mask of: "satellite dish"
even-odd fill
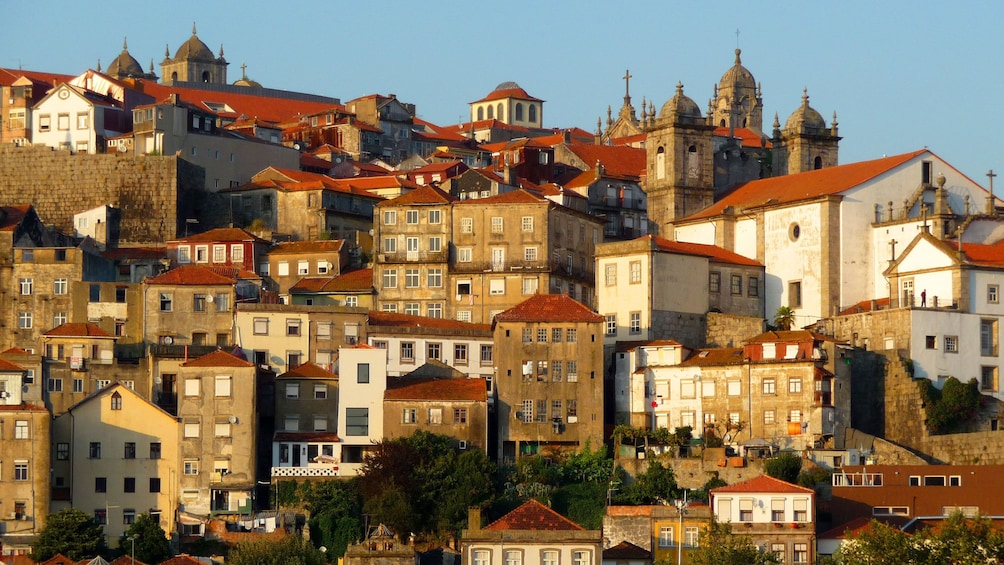
[[[170,336],[165,336],[163,339],[164,344],[169,345],[173,344],[174,339]]]
[[[213,295],[207,295],[206,300],[207,303],[212,303],[214,302],[214,298]]]
[[[237,422],[237,417],[233,415],[231,415],[228,420],[230,424],[236,424]]]

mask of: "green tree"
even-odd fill
[[[172,554],[169,541],[166,534],[157,521],[152,518],[148,513],[143,513],[131,524],[126,532],[120,539],[119,547],[132,555],[133,548],[135,548],[135,556],[138,561],[153,564],[167,560]],[[136,536],[133,542],[129,540],[132,536]]]
[[[228,565],[322,565],[326,563],[325,555],[306,540],[295,534],[276,541],[269,539],[258,539],[241,542],[235,547],[227,561]]]
[[[363,533],[362,516],[362,501],[355,479],[346,481],[305,482],[301,490],[305,508],[310,514],[309,524],[312,542],[317,546],[325,546],[328,550],[328,556],[333,559],[343,556],[348,545],[362,538]]]
[[[788,331],[793,327],[795,320],[794,310],[788,306],[780,306],[776,312],[773,321],[773,325],[778,329]]]
[[[721,565],[725,564],[746,565],[765,565],[779,563],[773,554],[761,552],[749,535],[733,534],[731,525],[712,519],[707,528],[700,533],[699,547],[694,549],[689,554],[691,565]]]
[[[38,561],[44,561],[58,554],[77,560],[96,557],[106,549],[102,527],[90,516],[75,508],[68,508],[48,516],[45,526],[32,546],[32,558]]]
[[[802,458],[793,452],[786,451],[780,453],[776,456],[765,461],[764,466],[764,471],[767,475],[793,484],[797,483],[802,466]]]
[[[1004,558],[1004,535],[993,527],[989,519],[983,518],[969,519],[956,512],[936,528],[927,528],[912,536],[904,533],[898,529],[874,520],[854,537],[843,544],[833,560],[838,565],[941,565],[947,563],[962,565],[980,565],[988,563],[1000,563]]]
[[[978,384],[974,378],[966,385],[954,377],[949,377],[939,391],[930,380],[924,379],[920,380],[921,394],[924,399],[928,430],[933,434],[944,434],[958,431],[978,414],[981,406],[982,399]]]

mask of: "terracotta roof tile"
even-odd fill
[[[0,372],[11,372],[9,371],[22,372],[26,370],[26,369],[17,364],[2,358],[0,358]]]
[[[496,89],[491,92],[485,97],[474,102],[498,100],[508,98],[518,98],[523,100],[538,101],[543,102],[543,100],[531,96],[522,88],[517,86],[514,88]]]
[[[384,395],[384,400],[433,400],[487,402],[487,389],[485,381],[479,378],[447,378],[443,379],[404,377],[389,377]]]
[[[48,412],[48,409],[43,406],[25,402],[14,405],[0,405],[0,411],[15,412]]]
[[[627,178],[638,179],[646,172],[646,150],[627,146],[613,146],[589,144],[568,144],[567,149],[581,159],[588,166],[594,168],[598,160],[609,175],[613,175],[619,178]]]
[[[334,240],[315,240],[288,242],[280,243],[268,251],[269,255],[282,254],[313,253],[318,253],[339,252],[345,244],[345,240],[339,239]]]
[[[873,301],[875,306],[874,311],[888,309],[890,301],[889,297],[862,301],[854,305],[839,312],[838,316],[844,316],[873,311],[872,305]]]
[[[537,294],[514,307],[497,314],[495,318],[496,322],[602,322],[604,318],[581,303],[564,294]]]
[[[711,245],[693,243],[673,241],[655,235],[647,235],[642,238],[648,238],[661,250],[668,252],[709,257],[712,261],[741,265],[763,267],[764,265],[753,259],[748,258],[720,247]]]
[[[457,198],[442,190],[430,185],[425,186],[421,186],[407,193],[387,201],[382,202],[377,206],[427,205],[438,205],[447,204],[458,201]]]
[[[703,211],[683,219],[683,221],[703,219],[720,215],[728,207],[732,207],[738,212],[746,208],[768,205],[785,204],[827,195],[838,194],[863,183],[906,163],[922,154],[930,153],[926,150],[918,150],[910,153],[868,161],[835,166],[807,172],[753,181],[740,185],[725,197]]]
[[[98,325],[91,323],[64,323],[44,333],[43,335],[51,337],[115,337],[103,330]]]
[[[189,555],[185,554],[181,554],[162,562],[160,565],[204,565],[195,558]]]
[[[486,324],[478,324],[442,318],[434,318],[379,311],[369,311],[369,325],[372,331],[377,330],[380,326],[387,327],[405,327],[443,329],[463,330],[485,332],[490,332],[490,326]]]
[[[334,379],[338,379],[338,375],[327,370],[311,362],[305,362],[297,367],[278,376],[275,378],[282,379],[324,379],[329,380]]]
[[[800,494],[804,493],[815,494],[813,489],[800,486],[765,475],[761,475],[754,478],[738,483],[717,488],[710,490],[711,494],[730,493],[787,493]]]
[[[763,147],[772,148],[772,144],[769,139],[765,138],[756,132],[748,128],[736,128],[734,131],[734,137],[740,140],[741,147],[759,148]],[[730,128],[726,127],[716,127],[712,134],[717,137],[730,137]]]
[[[602,554],[603,560],[647,560],[652,558],[652,552],[627,541],[623,541],[612,547],[603,550]]]
[[[739,347],[737,348],[726,348],[704,349],[695,350],[692,354],[679,365],[684,366],[714,366],[721,365],[740,364],[744,362],[743,348]]]
[[[496,521],[484,527],[484,530],[498,531],[511,530],[528,530],[539,531],[544,530],[553,531],[584,530],[584,528],[534,499],[531,499]]]
[[[6,206],[0,207],[0,231],[11,231],[21,222],[31,209],[31,205],[19,205],[15,206]]]
[[[180,238],[173,241],[189,243],[204,242],[246,242],[248,241],[262,243],[268,243],[268,242],[249,232],[240,228],[216,228],[184,238]]]
[[[965,243],[962,244],[962,250],[967,260],[972,264],[980,266],[993,267],[1000,267],[1004,266],[1004,241],[989,245],[985,244]]]
[[[168,255],[166,247],[119,247],[114,249],[110,249],[103,252],[102,256],[109,260],[116,261],[131,260],[157,260],[167,258]]]
[[[152,285],[232,285],[236,284],[236,279],[219,274],[206,267],[191,265],[184,265],[175,268],[155,277],[147,279],[146,283]]]
[[[217,350],[210,353],[191,360],[182,365],[186,367],[233,367],[237,368],[250,367],[256,367],[253,363],[243,360],[224,350]]]
[[[305,277],[301,279],[290,288],[290,292],[311,293],[369,292],[373,292],[373,269],[359,269],[343,273],[335,277]]]
[[[31,355],[28,351],[24,349],[16,347],[12,347],[0,353],[0,355]]]
[[[757,343],[789,342],[828,341],[835,341],[833,338],[807,330],[775,330],[762,333],[743,342],[748,344]]]

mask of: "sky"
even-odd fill
[[[1004,2],[845,1],[835,2],[733,2],[617,1],[573,0],[482,2],[460,0],[352,2],[184,0],[151,3],[110,0],[95,2],[36,0],[4,4],[7,25],[0,34],[0,66],[74,75],[114,60],[127,37],[130,53],[146,68],[153,58],[157,74],[167,45],[172,55],[197,24],[198,35],[215,53],[223,44],[230,83],[241,77],[240,64],[247,63],[247,76],[267,87],[331,96],[345,101],[370,94],[396,94],[401,101],[416,104],[418,117],[442,125],[469,120],[468,103],[481,98],[502,82],[515,81],[533,96],[546,100],[543,116],[545,127],[580,127],[592,133],[610,105],[616,117],[625,93],[624,71],[630,69],[632,103],[640,111],[643,96],[659,109],[673,94],[678,81],[704,111],[722,74],[732,66],[737,45],[742,49],[742,62],[762,85],[765,129],[779,113],[781,124],[800,105],[803,88],[807,88],[811,104],[828,122],[836,110],[841,137],[839,162],[850,163],[927,147],[984,187],[991,168],[1004,174],[1003,138],[995,133],[1004,121],[1004,57]]]

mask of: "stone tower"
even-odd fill
[[[144,72],[138,61],[129,53],[126,39],[124,39],[122,51],[117,57],[113,59],[106,72],[107,75],[117,79],[134,78],[138,78],[156,81],[158,77],[154,74],[152,63],[149,72]],[[98,70],[100,71],[100,64]]]
[[[741,50],[737,48],[735,52],[735,61],[733,66],[725,72],[715,90],[715,94],[713,98],[714,114],[712,122],[716,127],[727,127],[731,129],[748,128],[758,133],[762,133],[762,114],[763,110],[762,93],[751,72],[741,64]]]
[[[803,89],[802,105],[791,114],[782,130],[776,114],[773,126],[773,176],[804,172],[838,165],[838,147],[839,141],[836,112],[829,128],[820,114],[810,106],[807,91]]]
[[[683,85],[678,83],[675,96],[664,104],[659,114],[648,127],[646,145],[647,171],[646,190],[649,200],[649,215],[656,233],[671,237],[668,227],[677,219],[693,214],[711,205],[714,197],[713,146],[713,133],[715,126],[703,117],[697,104],[683,93]]]
[[[161,64],[161,77],[163,82],[169,84],[179,82],[198,82],[223,85],[227,85],[227,68],[228,62],[224,59],[222,44],[218,57],[213,55],[212,51],[197,37],[195,24],[193,24],[192,36],[178,48],[173,58],[170,57],[169,50],[165,49],[165,58]]]

